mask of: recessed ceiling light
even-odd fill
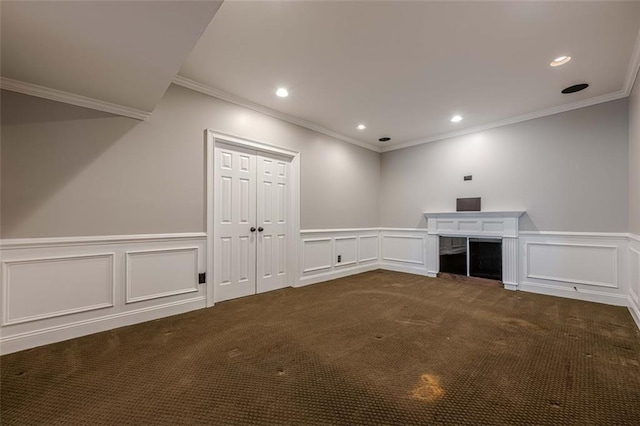
[[[550,64],[551,67],[555,67],[563,65],[567,63],[572,59],[570,58],[572,57],[564,55],[566,56],[561,56],[554,59]]]
[[[462,119],[463,118],[459,115],[457,115],[453,116],[450,120],[452,122],[456,123],[461,121]]]
[[[288,96],[289,94],[287,89],[285,88],[278,88],[276,92],[276,95],[283,98]]]
[[[366,129],[366,125],[362,124],[358,124],[357,129],[362,130]]]

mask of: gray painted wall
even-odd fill
[[[629,232],[640,235],[640,87],[640,83],[636,78],[636,82],[629,100],[629,166],[629,190],[628,194],[629,204]]]
[[[301,225],[302,229],[315,228],[378,227],[380,168],[380,155],[373,152],[223,101],[172,85],[148,121],[142,122],[95,111],[10,92],[2,91],[1,202],[1,238],[132,234],[204,231],[204,129],[211,128],[301,151]]]
[[[382,188],[380,198],[380,218],[382,227],[427,227],[422,212],[454,211],[456,197],[482,196],[482,210],[526,210],[527,214],[519,221],[521,230],[592,232],[627,232],[629,147],[627,98],[615,101],[485,131],[382,154]],[[473,174],[473,181],[463,182],[463,175]]]

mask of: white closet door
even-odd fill
[[[214,243],[214,300],[217,302],[244,296],[256,293],[256,253],[257,231],[251,231],[252,227],[256,228],[256,156],[255,152],[236,147],[225,146],[224,144],[216,144],[215,165],[217,173],[214,189],[215,199],[214,205],[215,231],[216,239]]]
[[[257,174],[258,178],[257,199],[258,206],[257,211],[258,236],[257,249],[257,292],[260,293],[286,287],[288,279],[286,274],[287,266],[287,251],[288,237],[287,232],[290,197],[289,178],[290,162],[282,158],[257,155]]]

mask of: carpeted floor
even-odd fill
[[[359,425],[382,424],[534,424],[539,425],[640,424],[640,335],[627,309],[393,272],[377,271],[298,289],[288,289],[217,304],[212,308],[110,331],[1,357],[1,424],[115,424],[330,424]]]

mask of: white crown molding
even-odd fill
[[[557,106],[512,117],[464,129],[458,131],[445,133],[402,143],[395,145],[382,148],[382,153],[387,152],[455,137],[483,131],[495,128],[556,114],[607,102],[627,97],[628,95],[624,90],[619,91],[567,104]]]
[[[638,71],[640,67],[640,30],[637,36],[632,54],[629,63],[627,71],[623,88],[624,93],[628,96],[630,95],[637,77]]]
[[[151,112],[136,109],[95,99],[38,85],[2,77],[0,79],[0,88],[6,90],[68,104],[105,112],[126,117],[144,121],[150,117]]]
[[[300,126],[360,147],[376,152],[381,152],[379,147],[375,146],[330,130],[316,124],[275,110],[213,87],[206,85],[178,75],[173,79],[172,83],[225,101],[250,109],[275,118]]]

